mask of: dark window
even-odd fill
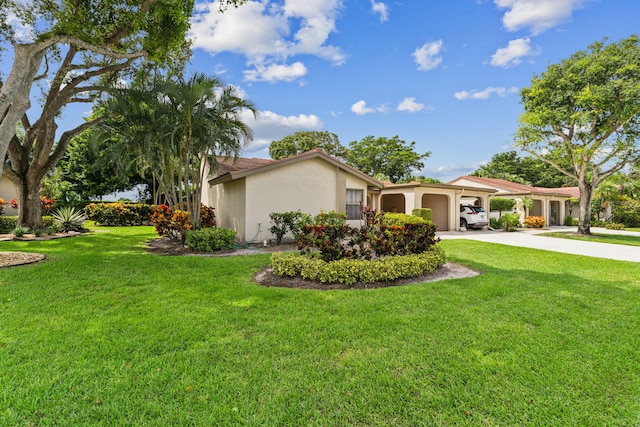
[[[361,217],[361,208],[363,200],[363,190],[358,189],[346,189],[346,212],[348,220],[359,220]]]

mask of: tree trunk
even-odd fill
[[[17,186],[18,190],[18,206],[19,210],[18,225],[27,228],[31,231],[42,228],[42,204],[40,198],[40,193],[41,183],[39,179],[35,182],[35,179],[25,178],[21,178]]]
[[[579,183],[580,198],[579,203],[579,214],[578,235],[591,235],[590,225],[591,213],[591,209],[592,193],[593,189],[589,183]]]
[[[4,159],[10,142],[16,133],[16,127],[25,113],[30,108],[30,94],[34,79],[44,58],[45,48],[38,49],[36,45],[18,45],[14,45],[14,61],[12,69],[0,90],[0,176],[1,176],[4,164]]]

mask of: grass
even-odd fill
[[[640,346],[640,263],[612,261],[461,240],[442,241],[451,260],[484,271],[474,278],[364,291],[317,291],[260,287],[251,282],[252,274],[269,264],[269,255],[218,258],[153,256],[144,252],[144,241],[153,236],[151,228],[135,227],[75,238],[40,242],[3,242],[0,249],[47,253],[46,263],[0,270],[0,425],[107,425],[230,425],[391,426],[442,425],[529,426],[638,425],[640,421]]]
[[[547,232],[538,234],[538,236],[542,236],[577,240],[590,241],[603,243],[618,244],[633,246],[640,246],[640,237],[634,236],[612,234],[600,233],[593,233],[589,236],[578,235],[574,233],[562,232]],[[628,228],[624,230],[631,231]]]

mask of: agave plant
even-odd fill
[[[83,225],[86,220],[86,218],[82,212],[73,207],[62,207],[52,214],[52,215],[57,223],[58,223],[62,232],[76,231],[80,231],[83,229]]]

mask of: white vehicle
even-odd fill
[[[489,225],[488,215],[483,208],[477,206],[469,205],[460,205],[460,227],[481,229]]]

